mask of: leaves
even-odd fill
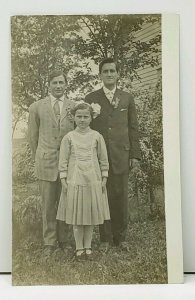
[[[34,182],[36,179],[34,172],[34,161],[32,161],[32,158],[30,148],[28,143],[24,142],[24,143],[14,150],[13,157],[13,179],[14,181],[23,182]]]
[[[25,186],[17,185],[15,194],[13,215],[15,222],[13,228],[14,232],[13,255],[13,280],[14,284],[26,285],[55,284],[111,284],[156,283],[167,283],[166,241],[165,236],[165,225],[164,220],[155,219],[151,221],[149,220],[129,224],[127,231],[127,241],[131,251],[127,253],[116,247],[112,247],[108,253],[104,255],[98,251],[99,239],[98,227],[96,226],[94,232],[92,245],[94,253],[93,259],[80,262],[75,261],[73,257],[73,249],[69,251],[66,255],[56,250],[50,259],[46,261],[43,254],[41,224],[40,198],[35,194],[35,183]],[[19,225],[20,234],[16,237],[16,226],[19,221]],[[69,237],[68,246],[72,242]],[[34,229],[39,227],[39,232]]]
[[[91,15],[86,16],[18,16],[12,17],[12,77],[13,103],[20,106],[22,109],[27,110],[30,104],[45,96],[48,91],[47,81],[49,72],[54,68],[63,69],[68,76],[69,82],[66,91],[67,95],[75,93],[74,98],[79,94],[84,95],[93,89],[97,82],[97,76],[92,69],[93,63],[98,64],[102,58],[109,56],[113,56],[120,65],[120,74],[122,79],[127,77],[132,79],[137,76],[137,69],[142,66],[150,65],[154,66],[159,63],[158,58],[154,58],[151,54],[160,50],[156,47],[160,42],[160,36],[157,36],[148,42],[145,42],[135,39],[136,32],[140,30],[145,23],[159,22],[160,17],[156,15],[152,16],[144,15]]]

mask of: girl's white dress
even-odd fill
[[[94,225],[103,224],[105,220],[109,220],[110,216],[106,189],[102,193],[102,175],[107,176],[109,167],[106,146],[102,135],[89,128],[84,132],[82,132],[77,129],[68,133],[63,139],[61,145],[59,162],[60,178],[66,177],[67,179],[68,187],[66,192],[62,189],[60,200],[57,213],[57,219],[64,221],[68,224],[79,225]]]

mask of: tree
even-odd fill
[[[137,76],[137,69],[142,66],[150,65],[154,66],[159,64],[159,60],[150,55],[158,51],[156,46],[160,44],[161,35],[157,35],[148,42],[144,42],[136,38],[136,34],[142,27],[144,23],[152,22],[156,22],[160,20],[159,16],[135,15],[104,15],[102,16],[86,16],[80,17],[79,22],[80,27],[84,34],[80,39],[77,39],[77,44],[76,48],[77,52],[82,54],[82,56],[93,59],[95,63],[99,63],[104,57],[112,56],[119,63],[120,67],[121,76],[125,77],[129,76],[130,80]]]
[[[69,33],[72,28],[72,22],[69,16],[17,16],[12,18],[12,79],[13,99],[13,103],[21,107],[25,111],[27,111],[30,104],[45,96],[47,94],[48,90],[47,82],[49,71],[56,68],[60,69],[64,69],[65,72],[71,68],[72,68],[75,62],[68,58],[70,54],[72,47],[73,40]],[[67,57],[66,61],[63,60],[65,56]]]
[[[26,114],[24,110],[19,106],[15,105],[13,105],[12,116],[12,138],[13,138],[18,122],[19,122],[24,119]]]
[[[144,24],[160,23],[160,15],[95,15],[93,16],[17,16],[12,18],[12,79],[14,122],[14,129],[19,119],[25,116],[31,103],[45,97],[48,91],[47,81],[49,72],[53,69],[59,69],[64,70],[68,77],[67,96],[75,99],[82,98],[87,93],[91,91],[100,82],[98,78],[98,71],[95,75],[93,68],[96,65],[105,57],[112,56],[120,64],[120,76],[121,80],[120,85],[129,89],[134,78],[139,78],[137,71],[140,67],[144,67],[148,65],[155,66],[160,64],[160,46],[161,36],[157,35],[149,41],[144,41],[137,37],[137,33],[141,30]],[[142,165],[141,184],[147,184],[152,192],[154,185],[154,180],[162,172],[163,166],[162,141],[162,108],[161,87],[158,86],[154,97],[144,91],[140,91],[135,94],[135,98],[138,110],[139,121],[141,134],[141,145],[143,157]],[[25,165],[31,167],[32,163],[29,159],[28,153],[26,150],[20,160],[26,162]],[[21,163],[19,166],[22,171],[23,166]]]
[[[158,59],[154,59],[150,54],[156,51],[156,46],[160,41],[160,36],[157,36],[149,42],[143,42],[135,39],[136,32],[141,29],[143,23],[159,21],[159,16],[136,15],[134,16],[122,15],[102,15],[97,16],[17,16],[12,18],[12,77],[13,103],[21,107],[24,111],[28,111],[28,108],[31,103],[45,96],[48,91],[47,82],[49,70],[56,68],[62,69],[69,74],[69,83],[67,89],[67,93],[82,95],[94,88],[98,81],[98,76],[91,71],[91,62],[98,63],[103,57],[112,56],[120,63],[121,67],[120,73],[122,78],[128,78],[130,82],[134,77],[137,77],[137,69],[141,66],[149,64],[153,65],[158,64]]]

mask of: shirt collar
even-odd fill
[[[107,89],[103,84],[103,90],[106,95],[109,94],[115,95],[114,94],[116,90],[116,85],[113,90],[111,90]]]
[[[57,98],[55,98],[51,93],[50,95],[51,102],[54,106],[55,101],[56,103]],[[64,99],[64,95],[62,95],[59,99],[58,97],[58,101],[62,101],[63,103]]]

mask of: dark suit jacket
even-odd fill
[[[128,173],[129,169],[129,158],[141,159],[140,151],[138,131],[138,126],[135,106],[133,98],[129,93],[117,89],[115,93],[114,98],[118,98],[119,101],[117,109],[113,107],[105,95],[103,89],[100,89],[87,95],[85,101],[89,103],[98,103],[101,107],[101,112],[99,116],[92,121],[92,128],[100,132],[103,136],[105,140],[108,152],[109,162],[115,174],[121,174]]]
[[[66,98],[64,101],[61,116],[61,123],[59,128],[51,103],[50,97],[49,96],[32,104],[29,109],[28,136],[29,142],[33,157],[35,160],[35,173],[38,179],[49,181],[56,181],[58,174],[59,152],[61,141],[65,134],[74,129],[74,124],[69,118],[67,113],[69,109],[73,107],[74,103]]]

